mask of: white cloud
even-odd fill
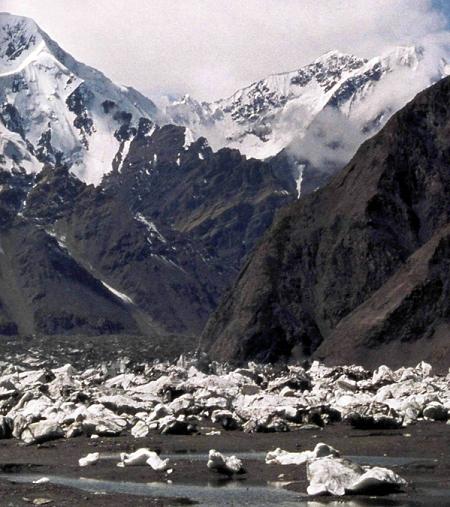
[[[392,45],[417,43],[430,34],[437,36],[446,29],[446,18],[433,8],[430,0],[173,0],[0,0],[0,10],[33,17],[60,45],[78,59],[98,68],[116,81],[131,85],[149,95],[164,92],[189,93],[198,98],[207,100],[229,95],[236,89],[270,73],[293,69],[305,64],[331,48],[364,56],[374,56]]]
[[[307,160],[315,167],[323,171],[331,170],[333,173],[338,168],[343,166],[349,161],[363,141],[381,128],[391,116],[419,93],[440,78],[442,70],[441,61],[442,56],[450,48],[450,34],[429,34],[421,39],[424,51],[412,74],[410,67],[395,67],[396,54],[392,54],[393,61],[388,64],[392,71],[383,76],[381,80],[374,87],[367,90],[367,96],[362,100],[354,100],[347,116],[335,108],[326,108],[315,118],[303,137],[299,137],[293,141],[289,147],[291,154],[301,160]],[[376,124],[371,125],[372,120],[377,120]],[[298,127],[297,131],[302,132]]]

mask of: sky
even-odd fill
[[[200,100],[212,100],[229,96],[236,90],[270,74],[296,69],[332,49],[367,57],[375,56],[396,45],[419,44],[439,44],[450,39],[450,0],[82,0],[0,0],[0,10],[31,17],[68,52],[77,59],[99,69],[116,82],[134,87],[143,93],[153,97],[166,94],[189,94]]]
[[[443,12],[447,19],[447,24],[450,25],[450,1],[448,0],[433,0],[432,4],[434,8]]]

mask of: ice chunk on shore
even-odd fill
[[[50,479],[47,477],[43,477],[39,479],[33,481],[33,484],[44,484],[50,482]]]
[[[41,443],[63,437],[64,433],[59,425],[51,421],[44,420],[42,421],[36,422],[29,425],[23,430],[20,437],[23,442],[28,445],[37,443]]]
[[[448,418],[448,411],[446,407],[439,402],[434,401],[425,406],[423,412],[423,416],[427,419],[438,421],[446,421]]]
[[[121,462],[118,465],[122,464],[122,466],[137,466],[146,464],[147,461],[151,455],[152,451],[146,448],[141,448],[136,451],[132,453],[120,453],[120,458]]]
[[[169,463],[169,459],[168,458],[164,460],[160,458],[160,456],[155,452],[151,452],[146,462],[146,464],[150,466],[153,470],[158,471],[166,471],[168,468]]]
[[[341,454],[336,449],[324,443],[318,443],[312,451],[292,452],[285,451],[278,448],[273,451],[267,453],[265,460],[267,464],[292,465],[301,465],[311,459],[328,456],[335,456],[337,457]]]
[[[84,467],[96,464],[99,460],[100,454],[97,452],[93,453],[91,453],[79,459],[79,465],[80,467]]]
[[[369,468],[351,487],[350,491],[354,493],[365,493],[369,492],[382,491],[386,493],[395,491],[407,485],[407,481],[402,478],[390,469],[379,467]]]
[[[309,461],[307,465],[307,476],[310,483],[307,489],[308,495],[318,495],[329,494],[338,496],[342,496],[349,493],[389,493],[400,489],[408,483],[391,470],[379,467],[364,467],[345,459],[328,456],[329,457],[317,458]]]

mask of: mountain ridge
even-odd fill
[[[353,123],[354,134],[359,134],[354,145],[348,147],[348,160],[362,140],[374,134],[398,108],[402,106],[418,92],[445,75],[445,63],[420,46],[399,46],[378,57],[367,59],[333,50],[319,57],[309,64],[292,71],[273,74],[234,92],[230,97],[212,102],[198,102],[188,96],[166,107],[166,113],[174,123],[187,126],[197,134],[209,138],[213,147],[226,146],[237,148],[248,156],[262,159],[273,156],[296,142],[296,138],[305,134],[317,115],[331,108]],[[394,102],[392,97],[384,97],[381,101],[373,98],[378,88],[388,79],[397,87],[413,76],[417,82],[402,93],[395,92],[398,96]],[[337,119],[329,127],[339,128]],[[295,135],[291,132],[294,124],[296,129]]]
[[[0,12],[0,44],[4,49],[0,56],[0,99],[2,103],[1,115],[5,124],[5,114],[15,118],[12,128],[26,140],[32,152],[43,163],[70,163],[72,171],[85,181],[98,184],[105,173],[111,170],[112,162],[123,138],[127,138],[136,127],[140,117],[153,118],[157,115],[157,108],[151,101],[133,89],[117,86],[101,72],[77,61],[48,36],[33,20]]]
[[[31,19],[0,12],[0,36],[4,50],[0,55],[1,119],[8,129],[18,133],[28,145],[31,152],[42,164],[62,162],[71,166],[71,171],[84,181],[98,185],[105,174],[109,173],[128,143],[137,133],[141,119],[163,125],[173,123],[188,128],[193,140],[205,137],[215,152],[222,147],[238,148],[246,157],[264,158],[281,156],[287,177],[297,186],[302,175],[320,183],[345,164],[361,142],[380,129],[389,116],[416,92],[445,74],[448,66],[431,52],[421,47],[397,47],[383,56],[366,59],[332,50],[300,69],[271,75],[234,92],[230,97],[208,103],[189,98],[161,109],[134,89],[115,84],[99,71],[77,61],[54,41]],[[393,101],[391,94],[382,92],[389,80],[397,87],[409,81],[408,90]],[[327,131],[336,131],[329,138]]]
[[[402,317],[399,321],[384,319],[378,325],[385,324],[381,335],[372,327],[364,333],[363,324],[356,319],[351,321],[362,334],[356,337],[336,330],[340,322],[363,304],[406,264],[407,259],[448,226],[450,215],[447,133],[450,115],[447,105],[450,92],[450,79],[446,78],[420,94],[392,118],[378,134],[363,144],[346,168],[334,177],[328,185],[284,209],[279,218],[247,261],[233,287],[209,321],[203,335],[204,344],[214,359],[240,361],[251,359],[267,361],[285,360],[290,357],[307,358],[317,353],[323,359],[366,362],[383,354],[382,336],[385,341],[395,340],[399,325],[407,343],[423,337],[423,331],[415,338],[410,323],[414,317],[407,294],[401,294]],[[435,258],[438,271],[434,276],[430,270],[427,279],[435,276],[438,289],[431,293],[431,307],[423,314],[417,313],[420,323],[430,319],[430,332],[441,324],[449,331],[448,284],[445,267],[448,262],[448,252],[443,246]],[[370,339],[374,340],[372,350],[370,358],[363,356]],[[346,346],[347,355],[338,354],[341,341]],[[355,345],[356,338],[367,345],[359,349]],[[374,308],[373,318],[376,323],[378,314]]]
[[[250,158],[235,148],[218,146],[186,125],[175,125],[147,99],[131,89],[117,86],[100,72],[74,60],[32,22],[13,16],[7,24],[0,14],[0,36],[4,50],[0,57],[6,64],[0,77],[0,254],[0,334],[120,334],[180,337],[188,341],[200,334],[211,313],[281,208],[311,192],[310,203],[319,199],[323,191],[317,190],[341,167],[356,141],[378,130],[386,118],[370,115],[371,125],[363,136],[341,112],[360,94],[380,81],[372,66],[367,80],[342,88],[342,59],[353,73],[364,68],[365,61],[333,51],[316,61],[334,61],[334,67],[312,64],[308,76],[296,71],[294,89],[330,87],[326,95],[314,95],[328,105],[312,119],[300,144],[285,144],[278,154],[266,160]],[[313,310],[325,311],[321,301],[314,303],[314,291],[309,292],[310,306],[303,312],[311,351],[321,345],[321,334],[329,332],[338,313],[352,310],[352,303],[343,308],[334,300],[329,315],[316,322],[310,315]],[[252,100],[262,124],[279,104],[270,101],[270,90],[257,89]],[[398,228],[398,236],[404,240],[384,274],[417,245],[413,230],[407,238]],[[352,212],[369,188],[359,186],[356,193],[343,196],[336,212],[345,204]],[[420,64],[421,51],[404,49],[396,57],[408,67]],[[357,287],[352,298],[356,303],[365,291],[379,288],[374,285]],[[324,220],[319,206],[310,215],[309,222],[319,224]],[[245,100],[233,109],[247,122]],[[259,288],[262,299],[276,281],[268,278],[267,287]],[[415,224],[414,214],[407,207],[408,220]],[[373,212],[383,205],[373,201]],[[331,288],[324,287],[328,302]],[[326,158],[316,157],[326,149]],[[351,290],[344,285],[336,291]],[[336,131],[329,126],[341,125]],[[387,104],[380,102],[386,113]]]

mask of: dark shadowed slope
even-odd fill
[[[380,133],[363,144],[347,167],[332,180],[328,186],[288,207],[247,262],[233,288],[209,322],[203,336],[203,343],[213,358],[238,361],[249,359],[270,361],[317,356],[329,361],[371,363],[405,363],[428,357],[442,364],[449,361],[448,346],[450,335],[449,259],[450,177],[450,79],[446,78],[423,92],[392,118]]]
[[[0,290],[0,334],[72,334],[141,333],[153,335],[160,332],[194,335],[200,332],[224,290],[236,276],[245,257],[270,224],[277,209],[296,198],[294,192],[268,163],[243,157],[237,150],[223,149],[214,153],[203,138],[191,143],[184,127],[169,126],[159,127],[142,118],[133,139],[122,141],[113,169],[97,187],[81,182],[65,166],[46,167],[36,174],[26,174],[23,169],[26,151],[15,137],[8,141],[12,154],[24,152],[24,156],[13,165],[9,147],[0,163]]]

